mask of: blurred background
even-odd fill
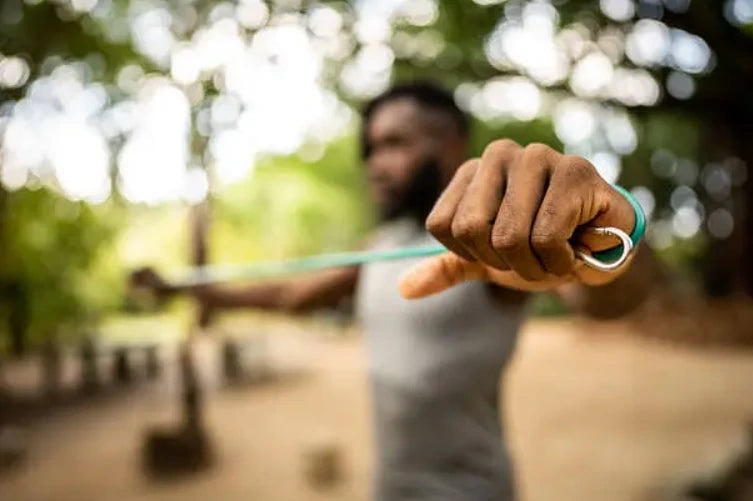
[[[629,188],[650,218],[645,254],[656,276],[655,290],[636,311],[617,320],[600,321],[600,304],[589,305],[592,317],[574,316],[552,295],[536,297],[507,381],[505,416],[523,499],[753,499],[747,423],[753,414],[753,258],[753,185],[747,175],[753,160],[753,0],[374,0],[332,1],[280,0],[1,0],[0,5],[0,497],[11,500],[82,499],[368,499],[372,447],[363,343],[349,308],[301,318],[251,312],[223,314],[198,336],[191,357],[182,341],[197,331],[191,300],[162,301],[128,291],[128,272],[147,263],[169,273],[194,264],[244,262],[354,249],[375,224],[358,149],[359,106],[394,82],[431,78],[454,90],[456,102],[474,118],[474,152],[497,137],[541,143],[590,159],[604,178]],[[200,420],[202,436],[180,436],[181,422]],[[689,497],[700,484],[718,497]]]

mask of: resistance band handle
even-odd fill
[[[631,193],[619,185],[613,184],[612,187],[628,200],[633,209],[635,222],[633,230],[629,236],[634,250],[641,241],[645,233],[646,227],[646,218],[641,206]],[[620,258],[623,254],[624,246],[621,244],[616,247],[592,253],[593,257],[602,262],[611,262]]]

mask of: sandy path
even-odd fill
[[[137,463],[140,438],[146,424],[170,422],[173,412],[170,385],[132,393],[120,400],[61,412],[29,429],[30,455],[27,467],[0,476],[0,500],[63,501],[273,500],[278,501],[367,500],[370,471],[370,447],[368,397],[363,346],[360,337],[321,338],[293,330],[270,341],[272,358],[306,367],[307,374],[299,379],[248,389],[227,389],[210,394],[208,420],[221,458],[215,468],[192,478],[156,485],[142,478]],[[506,418],[523,497],[528,500],[631,500],[668,499],[672,486],[723,463],[744,442],[743,425],[753,414],[753,352],[702,352],[663,346],[618,335],[576,335],[572,322],[535,322],[527,325],[506,383]],[[303,480],[301,452],[313,441],[325,438],[338,442],[347,467],[346,480],[334,490],[315,493]]]

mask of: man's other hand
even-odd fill
[[[129,283],[132,288],[138,288],[149,289],[161,295],[168,294],[173,291],[171,287],[152,267],[144,267],[136,270],[130,274]]]

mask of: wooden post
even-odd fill
[[[100,386],[99,372],[97,362],[97,350],[94,341],[91,336],[86,336],[82,342],[79,349],[79,354],[81,371],[80,390],[85,393],[89,393],[97,391]]]
[[[120,384],[127,384],[131,382],[133,378],[133,374],[128,355],[128,349],[125,347],[119,347],[114,351],[113,374],[113,381]]]
[[[145,347],[145,372],[148,380],[153,380],[159,377],[162,371],[161,362],[158,351],[158,346],[153,344]]]
[[[41,364],[43,387],[44,394],[49,398],[57,398],[60,392],[62,369],[62,357],[59,347],[54,339],[48,339],[42,349]]]
[[[224,339],[222,346],[222,370],[226,382],[233,383],[239,382],[242,378],[244,373],[241,357],[241,351],[237,341],[230,339]]]

